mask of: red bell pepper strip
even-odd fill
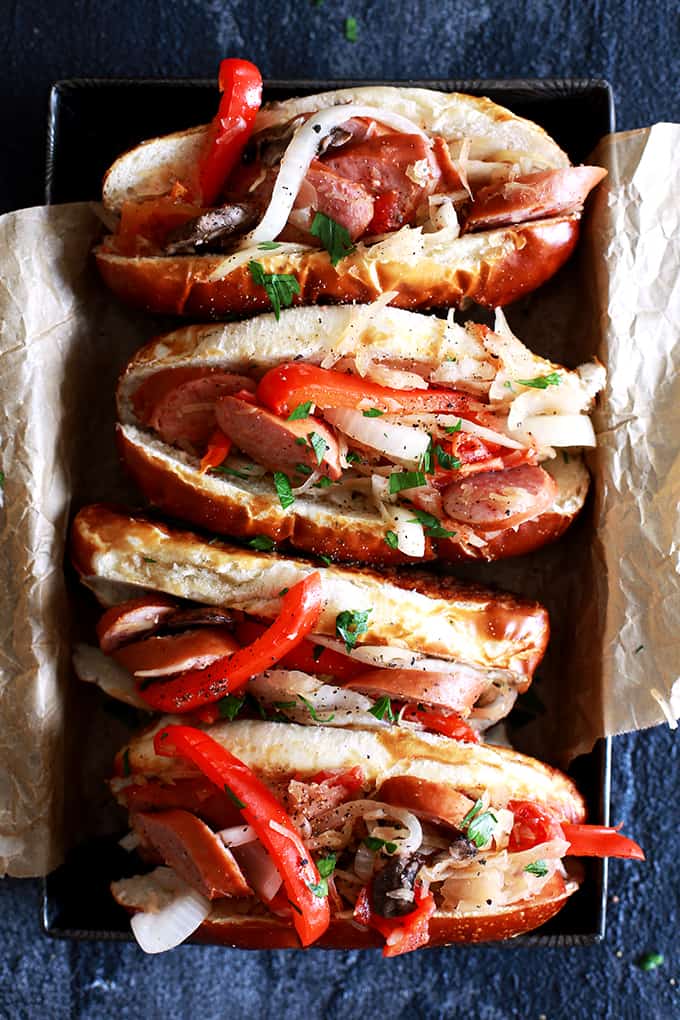
[[[416,907],[410,913],[394,919],[383,918],[374,911],[371,904],[370,885],[362,888],[356,902],[353,916],[358,923],[366,927],[372,927],[385,937],[386,943],[382,952],[383,957],[392,957],[412,951],[427,944],[429,936],[429,921],[436,908],[433,895],[422,890],[420,884],[416,882],[414,891]]]
[[[277,664],[279,668],[302,671],[315,675],[329,675],[339,682],[348,681],[366,669],[365,665],[331,649],[321,646],[315,646],[310,640],[303,640],[293,649],[281,658]],[[236,639],[243,644],[249,644],[266,631],[266,626],[253,620],[246,620],[236,625],[235,632]]]
[[[218,110],[210,129],[210,143],[199,167],[200,199],[205,206],[214,205],[231,173],[239,159],[251,134],[255,117],[260,107],[262,95],[262,77],[257,67],[248,61],[239,59],[226,59],[221,62],[219,70],[219,87],[222,94]]]
[[[280,416],[288,416],[299,404],[310,401],[321,409],[346,408],[367,411],[374,409],[386,413],[448,413],[462,416],[469,420],[482,421],[483,405],[466,394],[451,390],[438,389],[418,390],[401,390],[384,387],[357,376],[325,369],[310,364],[294,363],[277,366],[266,373],[259,382],[256,401]]]
[[[631,839],[621,835],[614,828],[594,825],[559,822],[553,812],[532,802],[510,800],[507,807],[514,813],[515,823],[510,836],[508,848],[511,852],[524,850],[553,839],[562,839],[571,844],[566,852],[567,856],[617,857],[644,860],[645,856],[641,847]]]
[[[408,722],[418,722],[427,730],[444,735],[452,739],[463,742],[478,743],[479,737],[475,730],[466,723],[458,713],[451,711],[445,712],[440,710],[422,708],[414,704],[410,704],[405,707],[401,713],[401,720]]]
[[[216,660],[205,668],[189,670],[170,680],[160,680],[139,688],[139,695],[155,710],[170,713],[184,713],[194,711],[244,687],[252,676],[271,668],[315,627],[322,609],[322,587],[319,572],[315,571],[294,585],[283,597],[280,614],[271,626],[251,644],[230,655]]]
[[[230,438],[223,433],[221,429],[215,427],[209,439],[206,451],[200,463],[200,473],[203,474],[208,470],[221,465],[228,456],[232,446],[232,442]]]
[[[293,908],[293,921],[303,946],[309,946],[326,931],[330,922],[330,910],[327,896],[319,893],[320,876],[309,852],[305,847],[289,816],[279,802],[248,766],[204,732],[187,726],[170,725],[158,732],[154,739],[155,753],[165,757],[181,757],[191,762],[214,784],[229,795],[238,807],[245,822],[253,827],[260,841],[270,855],[281,877],[290,903]]]

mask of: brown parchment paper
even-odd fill
[[[577,257],[548,285],[507,313],[514,330],[534,349],[572,366],[597,354],[609,369],[608,389],[596,422],[601,444],[591,459],[595,491],[584,513],[559,544],[517,561],[465,567],[460,573],[544,600],[552,616],[552,641],[535,686],[540,711],[512,735],[519,748],[559,762],[590,748],[597,737],[653,725],[680,714],[680,584],[678,578],[678,501],[680,487],[680,126],[661,125],[605,139],[593,158],[611,171],[589,208]],[[69,664],[72,634],[83,627],[84,603],[69,597],[63,569],[67,525],[71,510],[97,499],[140,502],[121,476],[113,447],[114,389],[117,374],[134,349],[166,324],[120,309],[99,283],[89,253],[100,226],[88,204],[26,210],[0,217],[0,448],[5,481],[0,572],[0,873],[24,876],[45,874],[61,861],[66,840],[106,830],[107,798],[100,768],[88,766],[90,752],[123,740],[115,721],[102,710],[103,695],[72,681]],[[88,806],[68,813],[68,803]]]

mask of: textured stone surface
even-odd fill
[[[609,931],[605,945],[575,950],[487,948],[439,950],[385,962],[377,953],[251,953],[184,947],[162,958],[147,958],[131,945],[56,942],[42,938],[39,929],[40,884],[7,880],[0,887],[0,1018],[18,1020],[47,1015],[50,1020],[155,1017],[258,1018],[451,1017],[489,1020],[590,1017],[612,1020],[668,1020],[680,1014],[680,964],[677,947],[680,889],[676,872],[678,737],[662,729],[618,739],[614,745],[612,815],[648,849],[648,864],[611,863]],[[52,1],[12,0],[0,10],[0,129],[4,141],[0,172],[0,210],[41,202],[46,102],[51,82],[73,76],[213,76],[219,58],[230,53],[250,56],[269,77],[418,77],[603,76],[614,85],[620,129],[679,117],[680,101],[677,48],[680,35],[680,13],[674,0],[577,3],[572,0],[505,2],[327,0],[318,8],[306,0],[175,1]],[[663,952],[666,965],[646,974],[634,962],[647,951]],[[357,18],[360,40],[352,45],[343,36],[344,18]]]

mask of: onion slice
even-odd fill
[[[197,930],[210,913],[211,907],[210,901],[187,886],[185,892],[181,893],[168,904],[156,912],[143,912],[135,914],[131,920],[131,927],[136,940],[143,951],[150,954],[157,954],[174,948],[182,943]]]
[[[406,134],[417,134],[429,142],[429,136],[410,120],[400,115],[374,107],[349,104],[324,109],[307,119],[295,132],[283,156],[269,204],[259,224],[242,239],[241,247],[263,242],[273,241],[283,231],[292,210],[303,180],[313,159],[317,156],[320,144],[336,127],[354,117],[370,118]]]
[[[238,825],[221,830],[216,834],[226,847],[232,847],[246,845],[256,840],[257,836],[254,829],[249,825]]]
[[[398,464],[410,467],[417,467],[429,446],[430,438],[426,432],[414,427],[383,420],[383,416],[376,418],[366,418],[362,412],[348,409],[330,409],[324,411],[324,418],[341,431],[363,445],[380,452]]]
[[[594,448],[596,444],[596,439],[591,420],[588,416],[579,414],[558,414],[556,415],[539,415],[526,417],[522,424],[522,431],[530,435],[536,444],[540,447],[557,447]]]

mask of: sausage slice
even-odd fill
[[[480,695],[485,691],[489,684],[489,680],[478,674],[462,666],[460,674],[438,673],[428,673],[423,671],[400,669],[374,669],[361,674],[351,680],[346,686],[372,697],[385,696],[411,702],[418,702],[443,707],[467,716]]]
[[[557,483],[542,467],[523,465],[515,468],[499,471],[480,473],[463,479],[449,486],[443,494],[443,506],[446,516],[455,521],[467,524],[481,531],[496,531],[517,526],[541,514],[554,504],[558,491]]]
[[[232,635],[221,628],[203,627],[167,636],[151,637],[125,646],[114,651],[113,658],[121,665],[138,677],[154,677],[172,675],[190,669],[203,669],[218,659],[232,654],[240,647]]]
[[[132,828],[140,835],[142,843],[154,849],[173,870],[199,893],[210,900],[226,896],[248,896],[251,891],[241,870],[232,853],[210,829],[205,823],[185,810],[170,810],[157,813],[138,813],[131,817]]]
[[[465,231],[492,228],[535,219],[552,217],[582,206],[588,194],[606,175],[607,171],[599,167],[578,166],[534,173],[522,176],[510,181],[488,185],[477,192],[464,226]]]
[[[463,794],[440,783],[411,776],[396,776],[386,780],[380,788],[376,796],[377,800],[412,811],[425,819],[435,822],[441,822],[457,829],[461,827],[463,820],[473,807],[475,802]]]
[[[127,601],[109,608],[101,617],[96,628],[101,650],[108,655],[122,644],[140,634],[155,630],[177,610],[177,602],[158,593],[151,596]]]

